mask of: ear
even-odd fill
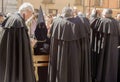
[[[25,20],[25,12],[23,12],[22,15]]]

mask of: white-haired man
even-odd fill
[[[0,47],[0,82],[35,82],[34,70],[33,69],[32,58],[30,45],[30,41],[28,35],[27,28],[25,24],[25,21],[31,17],[34,11],[34,10],[33,6],[29,3],[23,3],[20,7],[18,13],[15,13],[8,18],[6,20],[3,26],[2,25],[4,32],[1,42]]]
[[[113,13],[112,9],[108,8],[104,8],[106,9],[103,9],[102,16],[105,18],[111,18],[112,17],[112,13]]]
[[[32,5],[29,3],[22,3],[24,4],[20,6],[19,9],[18,14],[19,12],[21,16],[26,20],[30,18],[33,14],[34,13],[34,9]]]

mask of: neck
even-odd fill
[[[18,12],[23,19],[25,20],[25,14],[26,13]]]

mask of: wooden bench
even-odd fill
[[[38,71],[38,67],[43,67],[48,66],[49,56],[50,55],[33,55],[33,61],[35,69],[35,74],[37,82],[39,80]]]

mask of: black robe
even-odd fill
[[[97,38],[94,38],[98,36],[96,31],[99,26],[100,22],[100,18],[94,17],[96,18],[91,18],[90,21],[91,32],[91,36],[90,40],[91,38],[90,44],[91,42],[91,49],[90,47],[91,51],[91,72],[92,82],[95,82],[96,75],[98,66],[99,53],[95,53],[98,51],[95,51],[96,47],[94,47],[95,43],[95,39]]]
[[[3,27],[4,33],[2,37],[1,43],[0,46],[0,82],[34,82],[36,81],[35,78],[33,65],[32,58],[30,43],[30,40],[29,39],[27,27],[26,28],[25,22],[20,15],[16,13],[17,14],[15,14],[8,18],[6,22]]]
[[[40,6],[38,18],[36,28],[34,34],[37,41],[34,47],[34,54],[37,55],[44,55],[42,54],[46,55],[44,54],[48,55],[49,53],[50,48],[49,50],[50,41],[49,38],[47,36],[47,31],[48,33],[47,29],[44,17],[43,12],[41,6]]]
[[[90,60],[95,61],[92,64],[94,63],[94,65],[91,65],[93,66],[91,67],[96,69],[92,71],[94,75],[93,77],[95,82],[119,82],[117,81],[118,77],[118,66],[119,62],[118,64],[119,58],[119,51],[117,47],[118,47],[119,43],[119,39],[118,24],[116,20],[112,18],[102,18],[98,20],[96,21],[98,22],[96,22],[94,27],[92,27],[92,38],[91,51],[91,55],[93,59]]]
[[[50,56],[50,59],[48,71],[48,82],[90,82],[90,77],[89,54],[89,32],[87,32],[85,26],[80,19],[81,18],[64,18],[60,17],[62,18],[56,18],[53,22],[50,32],[51,36]]]
[[[49,55],[50,45],[50,41],[48,37],[47,36],[47,29],[44,17],[43,12],[41,6],[40,6],[38,18],[36,28],[34,34],[37,41],[35,45],[34,46],[34,55]],[[38,71],[39,81],[37,82],[47,82],[48,68],[48,66],[41,66],[43,67],[38,67]],[[42,62],[37,62],[40,63]],[[44,63],[43,61],[42,63]]]
[[[119,60],[118,60],[119,62],[118,65],[119,63],[118,68],[118,81],[116,82],[120,82],[120,20],[118,20],[119,28]]]

